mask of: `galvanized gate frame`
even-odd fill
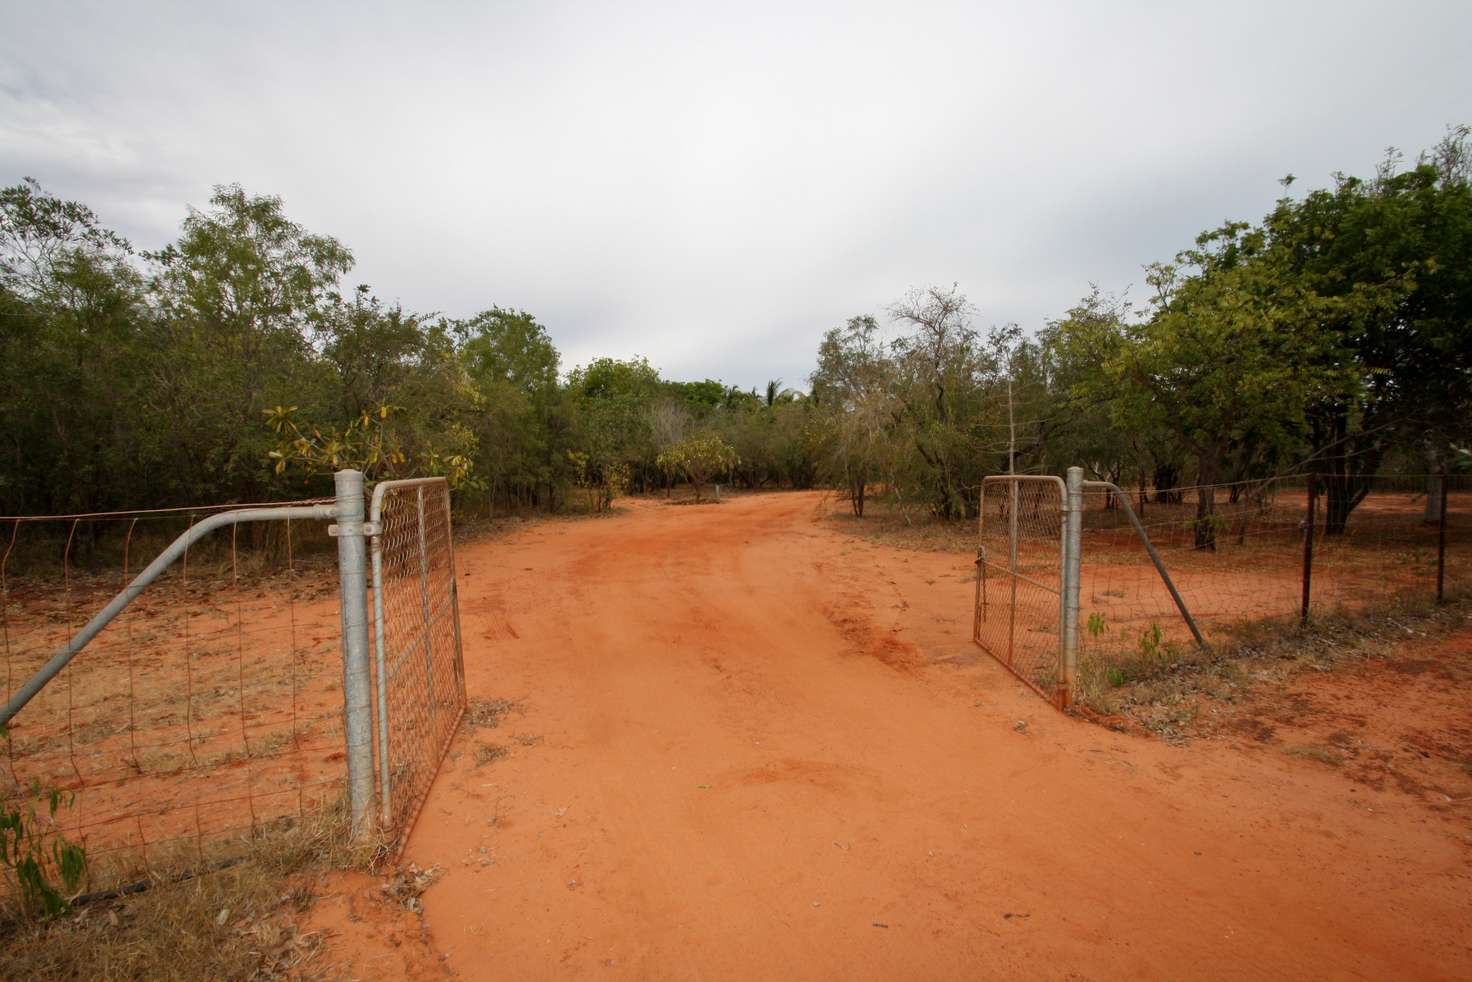
[[[984,547],[978,549],[976,592],[973,620],[973,641],[1060,709],[1067,709],[1074,700],[1078,668],[1083,502],[1084,489],[1109,491],[1115,495],[1199,648],[1207,646],[1193,617],[1125,493],[1112,482],[1084,480],[1082,467],[1068,467],[1066,481],[1053,476],[1021,475],[994,475],[983,479],[978,534],[984,532],[986,488],[989,483],[1010,483],[1008,554],[1006,567],[995,563],[985,555]],[[1019,487],[1024,483],[1051,483],[1060,487],[1061,497],[1059,620],[1059,671],[1055,693],[1042,692],[1033,681],[1017,673],[1012,661],[1012,642],[1016,613],[1016,587],[1019,576],[1017,562]],[[989,563],[1006,572],[1012,585],[1009,609],[1008,651],[999,653],[982,644],[980,626],[985,610],[986,568]],[[1051,587],[1031,581],[1036,587],[1053,592]]]
[[[331,520],[328,533],[337,540],[347,786],[354,835],[365,836],[373,825],[375,721],[380,761],[380,804],[383,817],[389,814],[391,789],[387,754],[388,726],[381,578],[381,523],[383,498],[393,488],[417,487],[419,494],[419,534],[422,549],[425,524],[424,488],[446,484],[444,477],[380,482],[374,486],[371,516],[365,516],[364,498],[365,480],[361,471],[346,469],[334,473],[335,496],[330,504],[317,502],[243,508],[212,514],[181,534],[61,647],[0,709],[0,726],[7,723],[114,619],[190,547],[216,529],[237,524],[288,520]],[[451,540],[448,552],[449,595],[453,616],[455,676],[464,702],[464,669]],[[367,540],[372,542],[374,597],[378,675],[376,694],[369,651],[366,558]],[[444,495],[447,539],[450,533],[449,501]],[[435,761],[436,767],[448,746],[448,740]]]
[[[334,474],[335,497],[332,504],[316,503],[250,507],[210,515],[181,534],[61,647],[26,684],[14,693],[0,712],[0,725],[6,724],[43,688],[54,679],[111,622],[190,547],[218,528],[245,523],[299,520],[336,520],[327,530],[338,542],[345,743],[351,822],[356,835],[365,834],[371,822],[370,814],[373,792],[371,692],[367,638],[364,509],[362,472],[345,469]]]
[[[388,680],[385,621],[383,599],[383,509],[385,497],[392,490],[415,489],[417,498],[418,538],[422,577],[428,579],[428,565],[426,539],[425,489],[429,487],[448,487],[444,477],[381,481],[374,486],[370,507],[371,563],[372,572],[376,690],[376,710],[380,819],[381,827],[388,828],[392,821],[392,765],[389,742]],[[453,542],[451,538],[448,544],[448,586],[453,628],[455,679],[460,689],[463,714],[465,679]],[[425,586],[424,613],[426,634],[424,639],[426,660],[432,657],[429,647],[429,614],[427,590]],[[447,493],[443,497],[445,511],[446,535],[450,538],[451,521],[449,497]],[[437,768],[449,747],[448,739],[435,762]],[[400,832],[406,832],[416,817],[411,815]],[[452,734],[459,722],[459,714],[449,729]]]
[[[1070,705],[1076,675],[1077,603],[1077,513],[1072,509],[1074,498],[1064,481],[1052,475],[993,475],[983,479],[978,520],[978,535],[984,535],[986,527],[985,503],[988,486],[1002,484],[1009,486],[1007,553],[1005,565],[986,555],[984,545],[978,548],[976,591],[973,616],[972,640],[1030,687],[1062,709]],[[1054,693],[1043,692],[1034,681],[1017,670],[1013,662],[1018,579],[1049,593],[1057,593],[1059,598],[1059,669]],[[1056,486],[1064,518],[1060,525],[1059,548],[1059,590],[1023,576],[1018,569],[1019,518],[1021,502],[1020,488],[1025,484]],[[994,651],[983,642],[981,628],[988,603],[986,592],[986,570],[989,565],[1000,570],[1008,577],[1011,587],[1007,603],[1008,615],[1007,651]]]

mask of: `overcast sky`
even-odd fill
[[[462,316],[494,304],[528,309],[548,326],[568,368],[600,355],[645,355],[670,378],[714,377],[745,386],[806,379],[821,332],[857,313],[878,313],[912,286],[958,281],[978,309],[978,327],[1015,322],[1032,331],[1063,312],[1094,283],[1144,298],[1140,270],[1227,217],[1257,219],[1269,209],[1285,172],[1320,187],[1335,169],[1367,173],[1388,144],[1414,152],[1437,141],[1449,122],[1472,122],[1472,2],[1211,4],[992,4],[542,3],[34,3],[7,0],[0,37],[0,183],[32,175],[55,193],[85,201],[142,249],[170,241],[188,205],[203,206],[218,182],[282,196],[290,218],[346,242],[358,259],[351,279],[411,308]]]

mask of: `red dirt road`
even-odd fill
[[[1182,748],[1110,732],[1057,714],[969,642],[972,567],[964,556],[899,551],[843,535],[824,522],[820,494],[772,494],[689,508],[637,501],[609,520],[535,524],[507,538],[464,545],[458,557],[469,694],[523,701],[496,729],[461,730],[406,849],[405,860],[447,870],[423,897],[429,954],[377,959],[368,938],[355,938],[351,970],[481,979],[1472,978],[1472,832],[1463,809],[1438,814],[1404,793],[1359,785],[1315,761],[1246,753],[1209,741]],[[508,755],[477,766],[475,748],[493,742]]]

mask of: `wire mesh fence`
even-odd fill
[[[379,697],[379,789],[383,822],[391,831],[407,831],[429,789],[466,703],[466,695],[455,583],[449,492],[444,480],[387,481],[376,487],[370,520],[380,529],[374,540],[376,684]]]
[[[979,521],[980,543],[973,640],[1051,702],[1060,700],[1061,662],[1061,624],[1063,483],[1055,477],[1003,476],[983,480]]]
[[[1376,606],[1437,598],[1439,576],[1447,593],[1464,590],[1472,577],[1472,483],[1464,476],[1387,475],[1375,478],[1360,493],[1320,478],[1298,477],[1200,487],[1125,491],[1208,643],[1227,642],[1246,625],[1277,619],[1285,623],[1330,613],[1357,614]],[[1091,489],[1084,491],[1081,571],[1079,681],[1084,693],[1106,691],[1155,670],[1194,641],[1113,491]],[[1310,506],[1310,481],[1316,490]],[[1443,479],[1446,508],[1442,519]]]
[[[344,785],[343,707],[336,569],[323,522],[288,521],[226,527],[203,538],[116,618],[9,722],[0,769],[0,808],[34,814],[44,831],[86,846],[91,889],[103,889],[154,870],[209,864],[242,853],[252,837],[337,804]],[[7,698],[173,538],[216,509],[201,509],[44,518],[0,518],[0,644]],[[60,791],[58,811],[36,807],[37,793]]]

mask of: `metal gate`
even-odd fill
[[[136,782],[147,807],[136,805],[128,789],[91,806],[87,818],[98,847],[104,827],[117,834],[116,850],[130,838],[146,860],[149,837],[182,842],[174,815],[187,809],[201,860],[206,838],[221,840],[243,828],[254,831],[293,810],[257,804],[291,796],[298,816],[305,811],[303,789],[310,786],[335,797],[342,779],[304,766],[276,767],[285,787],[276,787],[252,770],[252,761],[324,749],[320,742],[302,743],[302,737],[318,720],[336,720],[344,741],[347,795],[354,834],[363,835],[373,826],[375,784],[381,828],[402,838],[430,787],[467,703],[456,592],[448,483],[442,478],[382,482],[375,486],[366,522],[363,473],[348,468],[334,473],[335,498],[224,511],[194,522],[74,634],[69,632],[25,684],[9,690],[0,714],[0,727],[6,727],[138,597],[212,531],[245,523],[332,520],[327,533],[337,538],[342,665],[342,708],[320,707],[325,714],[298,728],[296,663],[309,653],[297,645],[294,614],[287,647],[290,707],[245,701],[247,667],[255,688],[279,697],[277,666],[255,651],[247,663],[245,610],[231,543],[230,586],[237,612],[233,629],[212,628],[191,646],[191,607],[177,590],[169,601],[180,607],[182,631],[150,627],[149,636],[160,653],[177,647],[186,702],[182,711],[169,701],[167,715],[150,709],[156,720],[138,720],[159,730],[182,713],[184,734],[178,739],[150,731],[142,748],[135,733],[132,638],[112,647],[125,653],[120,666],[100,643],[87,663],[98,678],[82,707],[91,713],[87,756],[90,778],[78,768],[71,709],[75,672],[67,675],[65,724],[58,732],[30,722],[46,715],[42,707],[21,718],[27,740],[43,749],[54,736],[67,750],[59,757],[80,787],[110,788]],[[235,639],[236,668],[211,682],[213,718],[231,725],[199,728],[193,677],[197,658],[221,652],[222,636]],[[196,776],[195,791],[181,803],[143,783],[149,777],[168,775],[176,792],[185,766]],[[21,519],[15,519],[0,564],[0,622],[9,625],[12,599],[4,571]],[[220,603],[195,587],[188,595],[215,615],[223,613]],[[18,789],[16,745],[8,741],[11,784]],[[122,691],[125,723],[113,721],[114,691]],[[366,554],[371,542],[373,605],[368,608]],[[7,663],[20,636],[4,629]],[[130,517],[123,555],[138,517]],[[13,795],[0,788],[0,803],[8,806]],[[108,770],[115,757],[129,770]],[[273,728],[289,720],[285,735]],[[247,811],[244,822],[230,812]]]
[[[972,640],[1045,698],[1063,709],[1069,704],[1071,678],[1064,659],[1067,523],[1065,519],[1068,498],[1063,480],[1052,476],[999,475],[983,479],[979,522],[980,542]]]
[[[372,562],[378,776],[382,826],[401,836],[407,833],[429,789],[467,703],[456,589],[448,483],[442,478],[384,481],[375,486],[370,509]]]

